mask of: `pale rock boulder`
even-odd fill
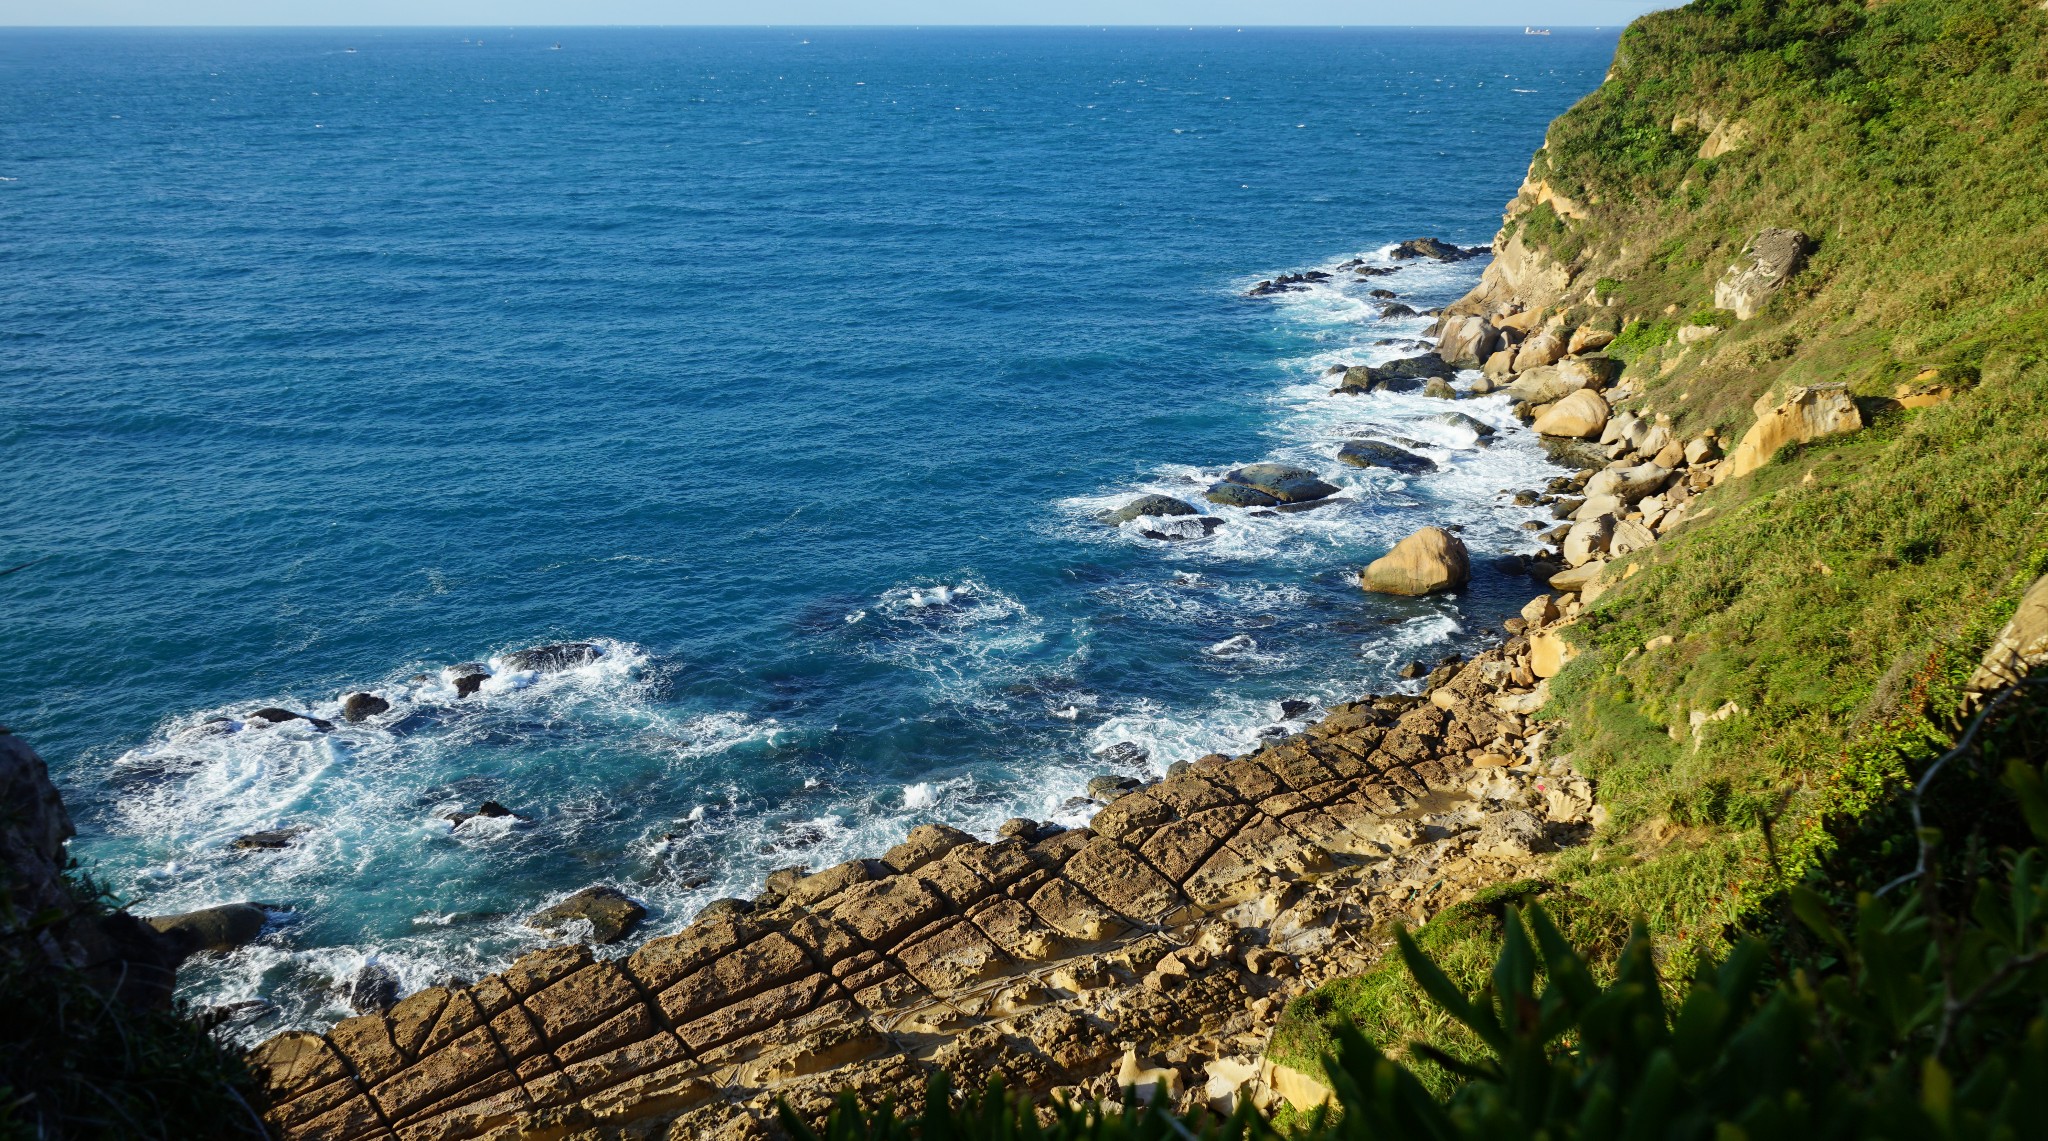
[[[1533,426],[1539,434],[1552,437],[1593,438],[1598,436],[1608,420],[1610,409],[1606,402],[1599,394],[1588,389],[1580,389],[1559,400],[1538,417]]]
[[[1622,557],[1647,548],[1655,543],[1655,533],[1643,523],[1633,520],[1623,520],[1615,525],[1613,533],[1609,541],[1609,553],[1616,557]]]
[[[1803,267],[1811,244],[1807,236],[1796,230],[1781,228],[1766,228],[1747,244],[1741,254],[1716,283],[1713,300],[1716,307],[1734,311],[1738,319],[1747,320],[1755,316],[1770,297]]]
[[[1514,374],[1516,349],[1512,346],[1500,349],[1489,355],[1482,367],[1485,377],[1495,380],[1503,380]]]
[[[1606,565],[1604,560],[1595,560],[1579,566],[1566,569],[1551,575],[1547,582],[1552,589],[1564,593],[1581,595],[1581,601],[1586,601],[1585,594],[1593,585]]]
[[[1620,376],[1622,362],[1603,356],[1571,357],[1551,365],[1532,367],[1526,364],[1518,349],[1516,364],[1521,373],[1508,391],[1516,398],[1532,404],[1550,403],[1581,389],[1604,389]]]
[[[1555,620],[1560,613],[1554,599],[1548,594],[1538,596],[1525,605],[1520,612],[1521,617],[1531,625],[1541,625]]]
[[[1668,441],[1656,453],[1651,462],[1666,468],[1676,468],[1685,462],[1685,448],[1681,442],[1674,439]]]
[[[1576,656],[1576,651],[1565,638],[1562,629],[1558,628],[1532,634],[1529,638],[1530,668],[1537,677],[1545,679],[1555,677],[1572,658]]]
[[[1597,442],[1602,446],[1626,441],[1628,432],[1638,423],[1638,418],[1632,411],[1622,410],[1616,412],[1609,420]]]
[[[1554,364],[1565,357],[1567,350],[1566,343],[1560,331],[1552,328],[1545,328],[1531,335],[1517,350],[1517,364],[1523,370]]]
[[[2048,575],[2035,581],[2023,595],[2018,609],[1996,638],[1967,684],[1966,689],[1974,702],[1997,690],[2016,683],[2034,668],[2048,662]]]
[[[1402,540],[1386,555],[1370,564],[1360,575],[1361,586],[1368,592],[1415,596],[1462,588],[1470,581],[1469,555],[1462,540],[1439,528],[1426,526]]]
[[[1626,503],[1632,504],[1663,489],[1670,478],[1671,470],[1652,461],[1625,468],[1603,470],[1594,474],[1587,482],[1584,493],[1589,501],[1602,496],[1613,496]]]
[[[1710,436],[1701,436],[1687,442],[1684,449],[1685,462],[1689,465],[1697,465],[1720,457],[1720,449],[1717,440]]]
[[[1863,426],[1860,411],[1843,384],[1827,384],[1793,388],[1783,403],[1763,414],[1745,434],[1726,464],[1716,474],[1716,483],[1744,476],[1763,466],[1782,446],[1859,431]]]
[[[1567,345],[1567,353],[1574,356],[1598,351],[1607,347],[1616,339],[1616,334],[1611,331],[1593,328],[1589,326],[1582,326],[1572,332]]]
[[[1713,338],[1721,332],[1720,327],[1709,325],[1693,325],[1689,324],[1679,329],[1675,338],[1681,346],[1689,346]]]
[[[1577,567],[1607,553],[1615,529],[1615,519],[1605,514],[1574,523],[1565,538],[1562,547],[1565,560],[1569,566]]]
[[[1486,358],[1494,353],[1500,345],[1499,331],[1485,318],[1474,315],[1445,316],[1439,336],[1438,355],[1446,362],[1455,367],[1481,367]]]
[[[1574,523],[1593,519],[1603,515],[1618,517],[1625,513],[1628,505],[1620,497],[1610,493],[1588,496],[1576,510],[1571,517]]]

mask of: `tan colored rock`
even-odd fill
[[[1782,403],[1760,417],[1744,436],[1731,456],[1716,473],[1716,483],[1746,475],[1763,466],[1783,445],[1854,432],[1863,427],[1860,411],[1843,384],[1830,384],[1793,388]]]
[[[1537,677],[1547,679],[1556,676],[1577,653],[1564,636],[1563,628],[1552,628],[1529,636],[1531,667]]]
[[[1553,437],[1582,438],[1596,438],[1606,423],[1610,411],[1606,402],[1598,393],[1582,389],[1559,400],[1537,418],[1533,426],[1539,434]]]
[[[1977,698],[2016,683],[2032,669],[2048,662],[2048,575],[2035,581],[2024,594],[2014,615],[2002,629],[1966,685],[1966,691]]]
[[[1438,354],[1445,362],[1460,368],[1477,368],[1499,347],[1499,331],[1485,318],[1474,315],[1445,316],[1438,338]]]
[[[1531,335],[1517,350],[1516,360],[1519,368],[1525,370],[1554,364],[1566,355],[1566,342],[1558,329],[1546,328]]]
[[[1585,493],[1590,501],[1597,497],[1611,496],[1625,503],[1632,504],[1651,494],[1661,490],[1670,479],[1670,470],[1652,461],[1630,467],[1604,470],[1597,473],[1586,482]]]
[[[1548,584],[1552,589],[1560,592],[1583,595],[1588,586],[1596,580],[1606,564],[1603,560],[1597,560],[1560,571],[1550,576]]]
[[[1662,468],[1674,469],[1685,462],[1685,448],[1678,440],[1670,440],[1664,444],[1662,448],[1656,452],[1651,462]]]
[[[1606,554],[1615,531],[1614,516],[1604,514],[1575,523],[1568,532],[1562,544],[1562,553],[1569,567],[1577,567]]]
[[[1624,520],[1616,524],[1608,546],[1609,553],[1615,557],[1622,557],[1647,548],[1655,543],[1655,533],[1642,523],[1634,520]]]
[[[1402,540],[1386,555],[1370,564],[1360,575],[1361,587],[1369,592],[1414,596],[1461,588],[1469,582],[1470,568],[1468,553],[1462,541],[1440,528],[1425,527]]]
[[[1504,347],[1489,355],[1483,366],[1484,376],[1496,380],[1503,380],[1514,373],[1515,348],[1511,347]]]
[[[1709,436],[1701,436],[1687,442],[1684,449],[1684,457],[1687,465],[1697,465],[1719,458],[1720,452],[1717,440]]]
[[[1521,617],[1533,626],[1539,626],[1555,620],[1559,615],[1559,610],[1552,596],[1546,594],[1538,596],[1525,605],[1520,612]]]
[[[1573,392],[1586,388],[1603,389],[1620,376],[1620,362],[1606,357],[1570,357],[1553,365],[1524,369],[1507,390],[1512,397],[1533,404],[1542,404],[1557,401]],[[1521,366],[1519,355],[1516,363]]]
[[[1614,332],[1582,325],[1572,333],[1567,346],[1568,354],[1575,356],[1586,353],[1596,352],[1609,346],[1617,337]]]
[[[1689,346],[1715,337],[1722,331],[1717,325],[1688,325],[1680,328],[1676,334],[1676,341],[1683,346]]]

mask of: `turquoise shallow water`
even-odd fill
[[[335,985],[375,956],[411,986],[488,969],[543,938],[517,919],[573,888],[611,882],[650,905],[646,935],[675,929],[711,897],[753,891],[769,868],[872,854],[924,819],[987,832],[1008,815],[1056,816],[1092,775],[1249,747],[1287,699],[1325,700],[1399,684],[1392,670],[1508,615],[1529,588],[1484,566],[1461,596],[1413,602],[1361,596],[1354,571],[1421,523],[1461,523],[1476,555],[1517,548],[1531,514],[1497,495],[1551,474],[1496,400],[1459,405],[1505,430],[1490,449],[1426,419],[1443,406],[1418,396],[1328,397],[1325,367],[1401,356],[1426,319],[1379,319],[1378,287],[1420,310],[1458,296],[1484,262],[1404,264],[1392,275],[1247,300],[1261,277],[1369,257],[1410,236],[1486,243],[1549,119],[1601,79],[1611,33],[1218,30],[6,33],[0,41],[0,214],[10,287],[0,292],[0,565],[46,560],[0,579],[0,690],[7,722],[51,759],[81,829],[76,851],[145,912],[251,897],[290,906],[259,945],[186,971],[195,1001],[271,1000],[247,1035],[346,1014]],[[1347,489],[1336,507],[1268,519],[1232,511],[1210,539],[1164,544],[1090,518],[1142,489],[1191,496],[1230,466],[1266,458],[1309,465]],[[544,677],[503,670],[477,695],[457,700],[442,668],[561,638],[599,640],[598,662]],[[1371,428],[1424,440],[1445,470],[1404,480],[1338,465],[1337,445]],[[356,688],[385,694],[391,713],[330,732],[247,721],[263,705],[327,716]],[[527,819],[452,831],[442,814],[489,797]],[[307,829],[285,852],[233,852],[235,835],[285,825]]]

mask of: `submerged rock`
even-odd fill
[[[519,818],[516,814],[494,800],[486,800],[473,812],[455,812],[445,817],[450,821],[453,828],[461,828],[467,821],[478,818]]]
[[[1179,542],[1203,538],[1226,522],[1222,519],[1210,516],[1168,518],[1152,526],[1141,527],[1138,532],[1142,537],[1156,541]]]
[[[1095,756],[1112,763],[1135,766],[1144,763],[1149,757],[1149,750],[1138,742],[1124,741],[1112,744],[1096,751]]]
[[[1101,522],[1112,525],[1119,525],[1141,517],[1176,517],[1198,515],[1197,509],[1181,500],[1161,494],[1146,494],[1117,508],[1099,513],[1096,517]]]
[[[629,934],[646,915],[646,909],[614,888],[597,885],[578,891],[559,903],[535,913],[526,920],[527,927],[554,932],[562,930],[579,919],[590,923],[592,941],[602,944],[615,942]]]
[[[268,922],[270,913],[263,905],[247,902],[219,905],[179,914],[142,918],[147,925],[166,936],[180,959],[201,951],[228,951],[247,944],[259,936]]]
[[[1409,474],[1419,474],[1437,471],[1438,466],[1434,461],[1381,441],[1368,439],[1347,441],[1338,451],[1337,457],[1341,462],[1361,468],[1381,467]]]
[[[1425,353],[1388,362],[1377,366],[1357,365],[1345,369],[1338,391],[1346,393],[1367,393],[1379,391],[1413,391],[1420,382],[1433,378],[1453,379],[1457,370],[1436,353]]]
[[[481,663],[471,662],[449,667],[444,672],[448,679],[453,684],[458,699],[466,698],[476,692],[491,675],[490,671]]]
[[[1485,438],[1493,436],[1496,432],[1493,427],[1467,414],[1456,411],[1446,411],[1430,417],[1435,422],[1450,427],[1461,428],[1472,432],[1476,437]]]
[[[595,662],[603,656],[603,648],[593,643],[583,642],[569,642],[543,645],[510,652],[501,656],[499,660],[504,668],[544,672],[559,672]]]
[[[399,1000],[400,982],[394,971],[375,960],[364,962],[351,980],[347,988],[349,1006],[358,1014],[380,1014],[395,1006]]]
[[[235,839],[231,845],[235,850],[277,850],[285,848],[298,836],[309,830],[303,826],[289,827],[246,834]]]
[[[343,718],[348,723],[358,723],[369,717],[387,712],[391,707],[390,702],[382,697],[371,692],[356,692],[348,695],[342,700],[341,710]]]
[[[333,723],[320,718],[276,707],[267,707],[253,712],[245,716],[245,721],[269,724],[281,724],[294,720],[306,721],[319,731],[325,732],[334,729]]]
[[[1312,472],[1296,467],[1275,463],[1255,463],[1232,471],[1224,477],[1223,483],[1251,488],[1264,494],[1276,503],[1303,503],[1326,498],[1337,493],[1340,489],[1323,481]]]
[[[1141,782],[1129,776],[1113,775],[1103,775],[1091,779],[1086,787],[1086,794],[1089,800],[1106,805],[1141,787]]]

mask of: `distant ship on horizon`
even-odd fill
[[[1524,31],[1525,35],[1540,36],[1549,36],[1552,32],[1546,28],[1541,29],[1526,25]]]

